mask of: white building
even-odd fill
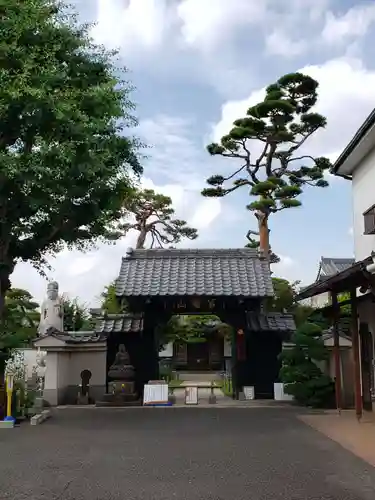
[[[358,343],[358,356],[355,354],[357,350],[353,350],[355,370],[356,398],[356,408],[358,415],[361,411],[362,406],[367,409],[371,409],[371,396],[375,396],[375,367],[374,363],[375,355],[375,259],[375,109],[360,128],[337,160],[333,168],[334,175],[340,176],[352,182],[353,218],[353,227],[355,262],[349,267],[332,276],[303,289],[299,295],[300,301],[333,292],[334,296],[357,289],[357,303],[358,321],[355,332],[352,324],[353,347]]]
[[[334,174],[345,178],[352,181],[353,225],[354,244],[355,256],[356,261],[360,261],[368,258],[375,249],[375,132],[375,109],[357,132],[352,140],[345,149],[336,162],[334,166]]]

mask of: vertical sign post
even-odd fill
[[[13,421],[15,420],[13,416],[12,415],[12,399],[14,387],[14,375],[10,374],[9,373],[6,377],[6,383],[7,403],[7,415],[4,420],[7,421]]]

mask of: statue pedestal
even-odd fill
[[[134,374],[134,368],[130,362],[129,356],[123,345],[120,345],[119,350],[116,356],[115,361],[109,370],[108,375],[109,380],[108,385],[108,393],[104,394],[102,400],[97,402],[96,406],[100,407],[107,406],[117,407],[132,406],[137,406],[141,405],[141,401],[138,396],[135,390]]]
[[[110,391],[114,394],[120,394],[124,396],[131,396],[135,395],[135,383],[132,381],[122,381],[114,380],[109,383],[109,387]]]

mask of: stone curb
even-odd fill
[[[38,425],[42,423],[49,418],[50,418],[51,414],[51,411],[49,410],[43,410],[42,413],[34,415],[30,420],[30,425]]]
[[[14,421],[0,421],[0,429],[10,428],[14,428]]]

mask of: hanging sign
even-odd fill
[[[198,387],[196,386],[185,387],[185,404],[188,405],[198,405]]]

